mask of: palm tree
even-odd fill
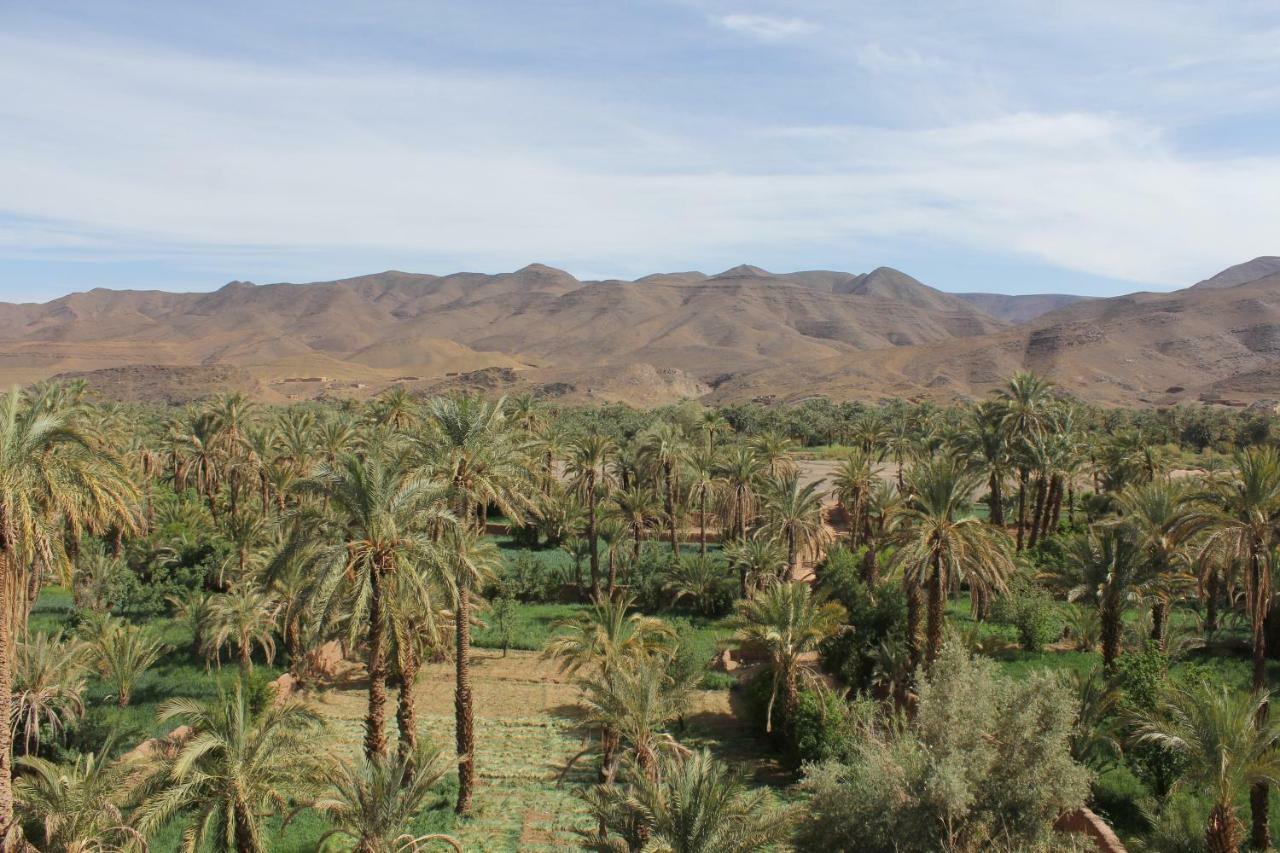
[[[664,620],[632,611],[634,598],[599,597],[595,599],[590,609],[553,623],[553,633],[542,653],[543,659],[555,659],[559,661],[561,671],[573,675],[586,671],[610,671],[622,661],[638,657],[648,657],[667,650],[674,636],[672,629]]]
[[[630,532],[628,525],[614,513],[612,512],[602,517],[597,527],[598,538],[603,544],[608,568],[607,575],[608,582],[607,593],[611,596],[615,594],[617,582],[617,568],[619,552],[623,547]]]
[[[826,600],[821,593],[815,593],[808,584],[800,582],[767,584],[741,605],[736,620],[738,642],[742,646],[754,646],[766,650],[773,667],[773,684],[766,714],[766,731],[772,732],[773,709],[781,689],[783,717],[789,726],[797,706],[801,656],[816,649],[822,642],[839,631],[847,613],[842,606]]]
[[[731,425],[717,409],[706,409],[701,413],[697,425],[698,431],[702,433],[706,440],[705,448],[708,454],[714,455],[716,451],[716,438],[720,435],[731,433],[733,429]]]
[[[1157,478],[1143,484],[1133,484],[1117,496],[1117,504],[1121,517],[1134,528],[1146,558],[1146,587],[1152,598],[1151,615],[1152,628],[1151,638],[1164,650],[1166,638],[1166,624],[1172,598],[1190,586],[1193,578],[1185,569],[1189,557],[1184,545],[1189,536],[1195,533],[1201,517],[1192,511],[1190,490],[1183,484],[1164,478]]]
[[[137,830],[129,826],[123,814],[123,795],[129,788],[136,770],[126,762],[107,762],[104,757],[110,749],[109,743],[100,752],[80,755],[71,764],[61,765],[31,755],[18,758],[16,762],[23,772],[15,783],[20,821],[28,826],[28,838],[39,841],[41,850],[71,853],[104,853],[114,850],[146,849],[145,840]]]
[[[12,742],[16,744],[21,736],[22,751],[27,754],[39,748],[42,727],[56,737],[84,713],[85,667],[85,648],[76,640],[65,640],[58,631],[51,635],[43,633],[30,634],[17,647],[13,685],[11,728]]]
[[[1017,372],[996,395],[996,401],[1003,412],[1002,422],[1009,439],[1011,453],[1015,454],[1019,483],[1017,533],[1017,550],[1022,551],[1027,520],[1026,511],[1026,501],[1030,467],[1027,461],[1025,450],[1027,443],[1042,433],[1046,422],[1048,408],[1052,400],[1050,394],[1052,383],[1030,372]]]
[[[202,589],[191,588],[183,590],[180,594],[168,596],[167,600],[173,608],[173,614],[176,619],[185,624],[192,634],[192,653],[196,655],[204,654],[206,648],[205,635],[211,624],[211,611],[213,595]]]
[[[758,487],[764,476],[765,464],[751,448],[743,445],[736,445],[723,453],[716,467],[716,474],[719,486],[717,496],[722,525],[727,531],[729,538],[744,539],[748,527],[753,523],[756,513]]]
[[[1271,600],[1277,547],[1280,543],[1280,453],[1272,448],[1254,448],[1236,456],[1234,477],[1212,484],[1208,498],[1212,501],[1210,510],[1193,519],[1209,529],[1201,553],[1201,560],[1223,564],[1237,562],[1242,568],[1246,605],[1252,628],[1252,689],[1258,693],[1266,688],[1266,638],[1265,623]],[[1252,829],[1251,841],[1259,850],[1270,846],[1267,784],[1265,780],[1256,784],[1251,794]],[[1267,715],[1265,702],[1261,707],[1259,722]]]
[[[880,555],[883,547],[892,542],[902,522],[904,502],[901,493],[894,483],[878,479],[869,493],[863,508],[865,549],[862,575],[864,581],[873,592],[880,581]]]
[[[354,842],[359,853],[402,853],[433,841],[443,841],[461,852],[462,846],[448,836],[439,834],[412,835],[406,830],[436,795],[438,784],[448,769],[448,763],[437,748],[424,742],[411,754],[392,757],[378,756],[371,761],[364,757],[355,767],[341,762],[334,765],[327,774],[330,791],[312,804],[312,808],[323,813],[333,825],[316,843],[320,850],[330,837],[343,836]]]
[[[452,526],[454,518],[440,506],[441,491],[435,483],[374,452],[364,457],[345,455],[334,465],[322,464],[313,476],[299,483],[299,491],[322,498],[328,509],[301,516],[292,542],[276,561],[279,565],[304,552],[317,577],[312,594],[314,611],[327,622],[345,592],[353,607],[352,631],[363,621],[367,634],[369,683],[365,743],[367,757],[386,753],[385,718],[387,675],[387,631],[391,575],[397,584],[412,584],[420,575],[416,566],[444,559],[435,541],[436,530]]]
[[[841,461],[831,480],[834,496],[848,519],[850,538],[854,547],[864,543],[866,535],[865,522],[865,509],[868,497],[875,483],[879,482],[873,470],[873,462],[870,455],[856,448],[846,458]]]
[[[32,568],[40,558],[47,563],[62,564],[67,533],[77,540],[85,529],[94,532],[112,527],[135,530],[134,505],[137,493],[120,464],[96,447],[65,413],[26,405],[16,390],[0,401],[0,519],[5,520],[0,533],[0,786],[0,838],[11,829],[13,817],[11,729],[7,723],[12,717],[12,672],[14,642],[28,614]]]
[[[708,751],[703,750],[687,755],[663,754],[655,779],[638,772],[629,787],[599,786],[582,794],[601,829],[583,833],[586,848],[599,851],[663,850],[673,853],[751,853],[785,843],[791,831],[790,813],[770,807],[765,791],[749,791],[733,771],[712,757]]]
[[[1010,462],[1009,445],[1009,433],[1005,426],[1006,408],[998,401],[979,402],[970,412],[970,423],[956,435],[956,443],[958,451],[983,467],[987,473],[991,523],[998,527],[1004,527],[1003,498],[1003,486]]]
[[[982,478],[953,456],[944,455],[915,465],[908,476],[908,490],[911,496],[902,513],[903,523],[894,540],[898,547],[893,559],[913,586],[924,589],[927,601],[927,617],[925,659],[931,665],[942,649],[945,595],[952,579],[967,580],[971,589],[1002,590],[1013,569],[1005,534],[972,514],[972,495]]]
[[[1187,766],[1176,784],[1211,795],[1213,805],[1205,831],[1206,849],[1212,853],[1235,853],[1239,850],[1242,831],[1234,806],[1241,791],[1280,783],[1280,726],[1265,717],[1269,695],[1265,690],[1244,694],[1204,682],[1194,687],[1173,690],[1155,710],[1140,717],[1135,734],[1140,741],[1153,743],[1182,757]]]
[[[748,446],[761,461],[768,477],[773,478],[788,476],[795,473],[796,467],[792,454],[795,449],[795,443],[785,434],[774,431],[766,431],[750,438]]]
[[[113,622],[108,624],[93,644],[92,651],[97,668],[104,681],[114,689],[119,707],[126,707],[131,699],[133,689],[142,676],[166,651],[165,646],[159,641],[150,637],[146,628]]]
[[[683,599],[689,599],[697,612],[704,616],[714,616],[716,612],[718,594],[725,575],[723,562],[701,555],[683,557],[672,562],[667,571],[667,579],[663,589],[672,594],[672,604],[677,603]]]
[[[1057,569],[1043,575],[1046,579],[1065,590],[1069,600],[1094,600],[1100,622],[1104,667],[1111,668],[1120,653],[1124,612],[1130,604],[1140,598],[1143,580],[1144,554],[1133,529],[1121,524],[1106,524],[1077,535],[1067,543],[1065,560]]]
[[[821,548],[830,538],[830,529],[824,524],[822,497],[819,491],[820,481],[801,485],[795,473],[767,480],[761,499],[761,511],[764,521],[760,533],[779,539],[786,544],[788,570],[794,578],[799,562],[799,554],[802,549],[817,556]]]
[[[242,583],[228,592],[215,595],[209,603],[208,626],[208,652],[215,657],[219,656],[224,645],[234,645],[238,652],[239,665],[246,676],[252,673],[252,649],[255,644],[262,650],[268,664],[274,660],[276,646],[274,637],[280,605],[272,594],[249,583]]]
[[[684,714],[688,704],[690,684],[678,682],[668,673],[669,659],[665,656],[629,657],[608,670],[600,670],[582,680],[583,696],[587,722],[602,731],[602,781],[606,784],[613,782],[619,761],[626,757],[633,761],[642,774],[654,779],[659,770],[659,759],[663,753],[681,751],[681,746],[663,729]]]
[[[699,550],[701,555],[705,556],[707,552],[707,534],[708,502],[714,498],[717,485],[715,474],[717,459],[716,454],[710,450],[695,449],[688,454],[687,467],[690,474],[689,493],[690,501],[698,506],[699,530]]]
[[[660,499],[652,490],[636,484],[629,488],[615,493],[613,499],[618,518],[629,527],[633,540],[632,566],[638,564],[641,553],[642,540],[644,532],[661,514]]]
[[[787,567],[787,556],[785,551],[777,541],[766,536],[757,535],[743,539],[735,540],[726,544],[724,550],[730,566],[738,571],[740,582],[740,593],[742,598],[747,598],[753,589],[758,589],[775,580],[784,580]]]
[[[240,853],[261,853],[266,850],[262,834],[262,820],[267,814],[283,812],[288,805],[283,792],[302,798],[315,789],[327,765],[322,752],[315,747],[324,730],[324,719],[293,697],[269,704],[256,713],[252,710],[242,682],[237,680],[231,693],[223,693],[207,704],[188,698],[171,699],[162,705],[157,716],[161,724],[175,719],[192,728],[194,734],[170,752],[161,753],[142,789],[143,797],[135,815],[135,825],[145,834],[152,833],[179,814],[185,815],[184,849],[193,853],[209,843],[218,850],[234,849]]]
[[[597,528],[597,507],[602,494],[607,499],[611,481],[609,462],[614,449],[612,439],[592,430],[578,438],[571,443],[566,473],[585,501],[586,513],[586,536],[589,546],[589,561],[592,596],[598,595],[600,590],[600,577]]]
[[[677,478],[679,468],[686,459],[688,448],[683,436],[675,426],[666,422],[658,422],[642,435],[640,449],[641,457],[659,474],[663,487],[664,512],[668,528],[670,546],[674,557],[679,555],[678,533]]]

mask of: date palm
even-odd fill
[[[128,625],[113,620],[105,623],[101,632],[93,642],[90,653],[102,679],[114,689],[119,707],[126,707],[131,700],[134,687],[148,669],[156,663],[167,649],[159,640],[151,637],[146,629],[140,626]]]
[[[275,634],[280,604],[271,593],[246,581],[228,592],[214,595],[209,604],[207,641],[209,654],[217,658],[224,646],[234,646],[237,651],[240,668],[246,676],[252,673],[252,650],[255,645],[261,649],[268,664],[273,661],[276,649]]]
[[[1067,543],[1064,561],[1042,577],[1063,589],[1069,601],[1089,601],[1096,607],[1100,626],[1104,666],[1110,668],[1120,654],[1124,614],[1128,607],[1141,598],[1144,580],[1144,555],[1138,539],[1132,528],[1122,524],[1102,524],[1075,536]]]
[[[971,589],[1002,590],[1013,569],[1004,533],[984,522],[972,513],[972,495],[982,477],[952,455],[944,455],[916,464],[907,477],[909,498],[902,512],[902,526],[893,538],[897,548],[894,561],[913,585],[924,590],[927,603],[925,658],[930,664],[937,659],[942,647],[945,597],[952,580],[967,581]]]
[[[1280,783],[1280,726],[1265,716],[1269,695],[1265,690],[1244,694],[1204,681],[1197,686],[1173,690],[1153,711],[1140,716],[1135,735],[1139,740],[1155,744],[1182,757],[1187,766],[1177,784],[1208,795],[1213,803],[1205,830],[1205,846],[1210,853],[1237,853],[1243,832],[1234,805],[1243,790]]]
[[[787,566],[787,556],[783,547],[775,540],[766,536],[757,535],[727,543],[724,550],[730,566],[738,571],[741,597],[745,599],[750,595],[752,590],[759,589],[772,581],[783,580]]]
[[[741,604],[735,622],[739,645],[762,648],[768,655],[773,668],[772,688],[766,714],[766,731],[772,732],[773,709],[781,691],[783,717],[789,726],[798,703],[801,656],[815,650],[825,640],[838,632],[846,616],[845,608],[827,600],[804,582],[788,582],[767,585]]]
[[[865,552],[863,556],[863,579],[872,590],[880,583],[881,550],[892,542],[903,520],[902,511],[905,505],[902,494],[894,483],[878,479],[867,496],[863,511],[865,532]]]
[[[440,490],[435,482],[406,467],[403,462],[372,453],[363,457],[344,455],[333,465],[322,464],[313,476],[299,483],[300,492],[322,498],[325,508],[300,515],[291,542],[276,560],[277,566],[302,555],[316,576],[310,605],[322,621],[329,622],[345,610],[352,613],[352,631],[362,624],[367,632],[369,685],[364,749],[369,757],[386,752],[385,719],[387,695],[387,639],[390,584],[413,584],[419,563],[443,559],[435,538],[439,529],[451,527],[454,517],[440,506]]]
[[[628,658],[608,670],[598,670],[581,681],[587,722],[602,732],[602,779],[607,785],[613,781],[620,761],[629,757],[642,775],[654,780],[660,770],[659,759],[665,753],[681,751],[681,747],[665,729],[687,710],[691,685],[676,681],[668,672],[668,657],[660,655]]]
[[[142,788],[142,800],[134,816],[136,827],[148,835],[181,814],[185,827],[181,849],[194,853],[208,845],[219,850],[234,850],[238,853],[264,853],[267,849],[263,836],[263,817],[288,809],[285,793],[300,798],[317,789],[327,761],[315,746],[324,733],[324,719],[293,697],[269,704],[256,712],[251,707],[242,682],[238,680],[232,689],[207,703],[185,698],[166,701],[158,712],[158,722],[177,721],[192,728],[193,734],[171,752],[161,752]]]
[[[29,753],[39,748],[42,729],[56,737],[84,713],[86,651],[81,643],[73,639],[64,639],[59,632],[51,635],[43,633],[29,634],[17,647],[13,684],[11,736],[14,744],[21,742],[23,753]]]
[[[673,853],[750,853],[786,843],[791,831],[790,813],[770,807],[766,792],[748,790],[737,775],[703,749],[688,755],[663,754],[655,779],[639,773],[627,787],[603,786],[590,789],[582,795],[601,829],[582,833],[586,849],[601,851],[663,850]]]
[[[448,770],[448,762],[437,748],[424,742],[409,755],[379,756],[372,760],[364,758],[354,766],[344,763],[336,763],[326,775],[330,790],[315,801],[312,808],[324,814],[333,825],[316,843],[321,850],[329,838],[341,836],[355,842],[358,853],[406,853],[434,841],[446,843],[460,851],[461,845],[448,836],[437,834],[412,835],[406,830],[437,795],[438,784]]]
[[[615,448],[611,439],[595,431],[591,431],[575,439],[570,445],[566,468],[566,475],[580,495],[586,510],[585,534],[589,547],[589,564],[592,596],[598,595],[600,591],[600,573],[598,539],[598,506],[602,497],[607,500],[612,482],[610,460]]]
[[[658,422],[642,435],[640,442],[641,459],[657,474],[663,489],[664,514],[667,526],[670,546],[673,556],[679,556],[678,529],[677,481],[679,470],[686,460],[689,448],[685,439],[678,428],[668,422]]]
[[[717,458],[713,450],[695,449],[688,454],[687,467],[690,479],[688,487],[690,502],[698,507],[699,529],[699,553],[705,557],[707,551],[707,535],[708,503],[714,499],[717,484],[715,478]]]
[[[642,541],[645,531],[661,517],[661,500],[652,490],[636,484],[629,488],[617,492],[612,496],[617,517],[627,525],[631,533],[633,545],[632,566],[638,565],[641,553]]]
[[[795,449],[794,440],[782,433],[773,430],[754,435],[747,444],[763,464],[767,476],[771,478],[785,477],[795,473],[796,469],[793,453]]]
[[[554,633],[547,643],[542,654],[543,658],[558,660],[560,671],[575,676],[583,672],[608,671],[628,659],[651,656],[667,650],[674,636],[671,627],[661,619],[633,612],[634,597],[606,598],[596,598],[590,609],[553,623]]]
[[[820,481],[801,485],[796,474],[792,473],[768,480],[762,489],[761,510],[763,522],[759,531],[764,535],[774,537],[786,545],[788,571],[794,578],[799,565],[799,555],[802,550],[816,555],[831,538],[830,529],[825,526]]]
[[[715,470],[718,483],[717,500],[722,525],[727,531],[728,537],[740,539],[746,536],[748,527],[755,521],[759,486],[764,477],[765,463],[750,447],[738,444],[723,452]]]
[[[58,764],[32,756],[19,757],[16,762],[23,772],[15,783],[20,821],[27,826],[27,839],[39,842],[41,850],[68,853],[110,853],[116,851],[146,849],[144,837],[126,821],[124,814],[124,793],[128,791],[136,771],[126,762],[110,762],[104,757],[111,747],[108,743],[100,752],[81,755],[69,764]]]
[[[23,627],[30,603],[33,568],[38,560],[62,566],[68,537],[76,541],[84,531],[94,532],[114,528],[136,530],[135,507],[137,492],[120,463],[97,447],[78,426],[73,415],[45,407],[37,409],[27,405],[16,389],[0,401],[0,518],[5,522],[0,530],[0,839],[11,830],[13,815],[11,730],[7,722],[12,718],[12,672],[15,639]]]
[[[1011,463],[1009,448],[1009,433],[1005,426],[1006,408],[998,401],[992,400],[979,403],[970,412],[966,427],[958,431],[953,442],[958,452],[982,467],[986,471],[990,506],[990,521],[994,526],[1004,527],[1003,485]]]
[[[1271,604],[1277,546],[1280,542],[1280,453],[1273,448],[1256,448],[1236,455],[1234,476],[1213,483],[1208,497],[1210,509],[1195,519],[1208,530],[1201,552],[1201,561],[1221,565],[1238,564],[1242,569],[1246,606],[1252,629],[1252,689],[1259,692],[1266,688],[1266,617]],[[1259,850],[1270,846],[1267,781],[1257,782],[1251,794],[1252,827],[1251,841]],[[1260,723],[1267,713],[1267,704],[1260,705]]]
[[[1197,532],[1201,518],[1192,510],[1190,489],[1184,484],[1164,478],[1156,478],[1148,482],[1130,486],[1117,496],[1117,507],[1124,521],[1134,528],[1147,563],[1145,571],[1147,591],[1152,599],[1151,614],[1152,629],[1151,637],[1163,650],[1166,640],[1166,622],[1173,598],[1189,588],[1194,579],[1188,571],[1189,555],[1185,546],[1189,537]]]
[[[1003,413],[1001,422],[1008,438],[1010,452],[1017,470],[1019,484],[1017,530],[1017,550],[1023,549],[1027,519],[1027,489],[1031,469],[1025,451],[1027,445],[1045,431],[1051,399],[1052,383],[1030,372],[1019,372],[1014,375],[1005,386],[997,391],[995,401]]]
[[[874,465],[870,455],[856,448],[841,461],[831,479],[832,491],[848,520],[850,539],[854,547],[866,543],[865,510],[869,495],[878,479],[873,471]]]

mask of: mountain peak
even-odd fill
[[[746,264],[740,264],[710,277],[715,279],[728,278],[745,278],[772,277],[774,274],[758,266]]]
[[[1192,285],[1192,288],[1209,289],[1228,288],[1248,283],[1280,272],[1280,256],[1260,256],[1249,261],[1229,267],[1209,278]]]

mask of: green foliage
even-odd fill
[[[1016,633],[1020,647],[1026,652],[1039,652],[1045,645],[1061,636],[1063,623],[1060,611],[1050,594],[1026,573],[1018,572],[1009,580],[1007,595],[997,599],[992,614],[994,620],[1012,627]]]
[[[504,593],[491,602],[488,621],[493,633],[505,656],[510,648],[514,635],[517,606],[516,599],[510,595]]]
[[[1169,659],[1153,645],[1144,650],[1123,655],[1117,661],[1114,679],[1121,696],[1119,703],[1122,714],[1129,716],[1151,713],[1155,710],[1163,693],[1169,686]],[[1160,744],[1148,743],[1131,743],[1124,753],[1125,764],[1158,798],[1166,796],[1185,768],[1185,760]]]
[[[664,590],[672,596],[673,603],[688,601],[699,615],[711,617],[724,615],[732,609],[738,588],[736,580],[729,575],[724,557],[691,555],[672,560],[667,566]]]
[[[1092,774],[1070,759],[1069,741],[1073,716],[1069,696],[1056,679],[1042,673],[1017,683],[998,676],[992,662],[971,658],[955,644],[949,644],[920,688],[917,715],[911,725],[863,723],[862,733],[848,762],[827,762],[809,767],[804,784],[811,794],[811,819],[802,826],[798,840],[803,849],[840,849],[892,853],[997,847],[1012,850],[1032,849],[1048,837],[1054,820],[1064,810],[1083,804]]]
[[[820,649],[823,668],[837,676],[854,691],[865,691],[872,687],[883,647],[898,645],[905,641],[906,597],[898,583],[883,583],[872,592],[851,567],[839,563],[829,566],[821,575],[820,586],[832,599],[842,604],[847,612],[847,622],[852,628],[825,641]]]
[[[789,725],[792,757],[797,765],[814,762],[850,760],[856,751],[856,742],[861,735],[852,709],[842,696],[826,688],[819,688],[801,690],[795,714]]]

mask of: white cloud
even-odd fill
[[[720,26],[734,32],[764,41],[777,41],[797,37],[814,32],[817,28],[812,22],[799,18],[782,18],[756,14],[737,13],[720,16],[714,19]]]
[[[584,267],[657,269],[661,258],[803,256],[814,247],[899,238],[1027,257],[1063,268],[1160,285],[1185,284],[1233,262],[1274,251],[1280,227],[1280,156],[1193,156],[1171,144],[1159,126],[1128,116],[1077,110],[1010,110],[979,118],[937,119],[900,130],[854,124],[766,127],[744,120],[708,128],[686,121],[678,106],[653,114],[518,73],[463,76],[379,67],[288,68],[206,59],[99,43],[65,44],[0,35],[0,121],[22,132],[0,136],[0,230],[2,250],[168,251],[200,254],[302,250],[399,251],[475,259],[472,266],[487,268],[539,258],[580,258]]]

